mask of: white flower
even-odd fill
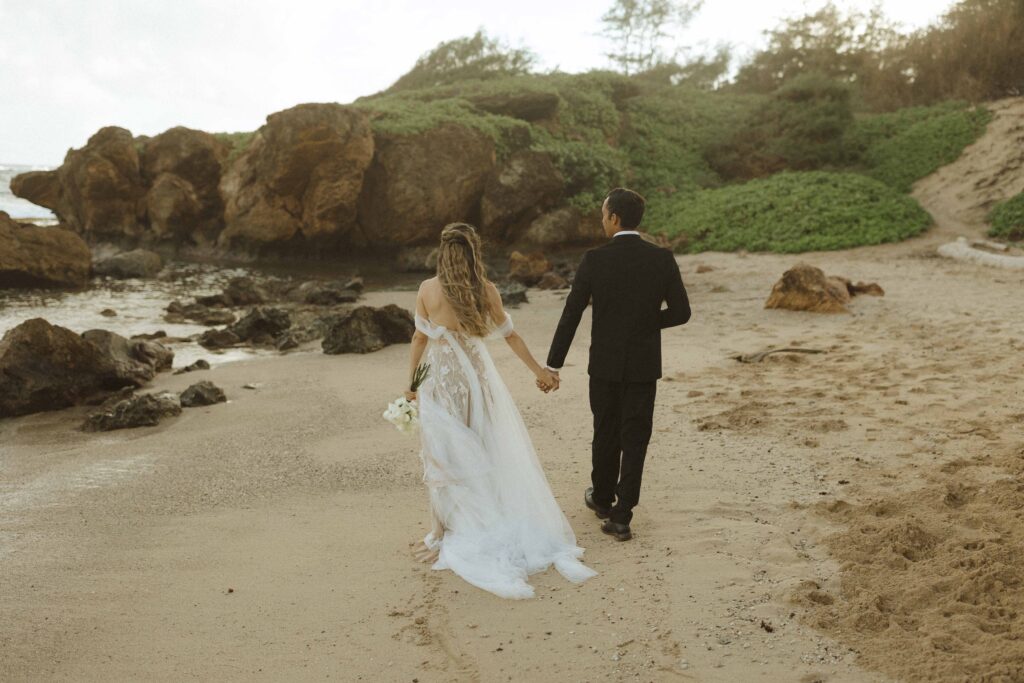
[[[401,432],[406,433],[415,429],[418,425],[418,411],[416,401],[408,401],[404,397],[400,397],[388,405],[382,416],[383,418],[391,423]]]

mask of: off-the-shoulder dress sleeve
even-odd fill
[[[514,330],[512,318],[506,311],[505,313],[506,317],[503,323],[495,329],[495,334],[505,338],[511,335]]]

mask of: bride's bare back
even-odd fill
[[[443,326],[452,331],[461,331],[461,327],[454,310],[444,295],[439,279],[436,276],[424,281],[421,285],[418,300],[418,313],[435,324]],[[499,292],[492,283],[487,283],[488,312],[492,321],[496,324],[504,322],[505,316]]]

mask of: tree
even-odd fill
[[[670,29],[682,30],[690,23],[703,4],[703,0],[686,0],[682,2],[667,0],[615,0],[614,5],[601,17],[604,27],[602,34],[615,42],[615,49],[604,54],[626,75],[653,70],[656,66],[674,61],[679,53],[679,47],[666,54],[663,48],[664,41],[668,38]]]
[[[481,29],[473,35],[443,42],[419,58],[413,68],[394,83],[386,92],[432,87],[454,83],[459,81],[528,74],[538,61],[533,52],[525,48],[513,48],[487,36]]]
[[[877,6],[868,13],[853,11],[844,13],[830,2],[815,12],[787,20],[775,29],[766,32],[768,44],[739,69],[734,81],[738,89],[750,92],[771,93],[789,81],[804,74],[815,73],[843,83],[856,84],[860,97],[877,108],[889,108],[906,103],[908,78],[903,50],[908,39],[883,14]]]

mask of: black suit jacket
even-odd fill
[[[662,376],[661,355],[661,329],[686,323],[692,314],[679,269],[672,252],[652,244],[637,235],[614,236],[607,244],[586,252],[579,266],[549,351],[547,366],[561,369],[585,307],[592,301],[593,307],[588,372],[592,377],[614,381],[640,382],[657,380]],[[664,301],[668,308],[661,309]]]

